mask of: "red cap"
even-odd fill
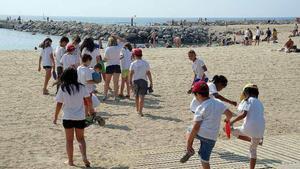
[[[209,92],[209,88],[205,81],[199,81],[195,83],[194,84],[192,88],[192,92],[195,93],[204,93]]]
[[[75,46],[72,44],[68,44],[66,47],[67,51],[70,52],[74,51],[75,50]]]
[[[132,52],[134,56],[142,57],[140,56],[142,56],[142,50],[139,48],[135,48],[135,50],[134,48]]]

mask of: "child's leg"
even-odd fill
[[[137,94],[135,97],[136,109],[136,111],[139,112],[139,96]]]
[[[138,112],[141,113],[142,113],[144,105],[144,100],[145,96],[144,95],[140,95],[139,98],[139,108]]]
[[[90,101],[89,106],[90,104],[89,109],[89,114],[92,115],[95,113],[95,110],[93,106],[92,98],[92,94],[90,94]]]
[[[109,84],[111,80],[112,76],[112,74],[106,74],[105,77],[106,77],[104,89],[104,95],[107,97],[108,94]]]
[[[206,162],[203,162],[202,160],[201,165],[202,163],[202,168],[205,169],[210,169],[210,164]]]
[[[120,73],[114,73],[113,76],[114,92],[114,96],[117,97],[118,96],[119,86],[119,81]]]
[[[74,128],[69,128],[71,129],[65,129],[66,139],[66,147],[68,158],[68,165],[72,166],[74,165],[73,160],[73,148],[74,132]]]
[[[125,80],[122,76],[121,88],[120,86],[120,91],[119,95],[122,96],[123,96],[123,93],[125,85]]]
[[[43,88],[44,94],[46,94],[48,83],[51,77],[51,67],[50,69],[46,69],[45,79],[44,83],[44,87]]]
[[[254,169],[256,164],[257,152],[257,147],[259,144],[261,139],[259,138],[251,138],[251,144],[249,149],[250,155],[250,169]]]
[[[127,96],[131,97],[130,96],[130,88],[129,81],[129,77],[127,76],[125,80],[125,82],[127,89]]]
[[[75,128],[77,129],[75,129],[76,137],[76,138],[79,144],[80,151],[82,156],[83,161],[87,166],[87,164],[89,165],[90,163],[87,158],[86,151],[86,143],[84,137],[84,129]]]

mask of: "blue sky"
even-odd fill
[[[134,15],[138,17],[270,17],[268,16],[277,17],[300,16],[300,0],[179,0],[117,0],[1,0],[0,11],[0,15],[43,15],[43,13],[47,16],[76,16],[99,17],[130,17]]]

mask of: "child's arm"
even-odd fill
[[[205,64],[203,67],[202,65],[202,69],[205,71],[203,72],[206,72],[208,70]],[[204,73],[202,77],[202,80],[205,80],[206,75],[205,74],[205,73]]]
[[[55,62],[53,53],[51,53],[50,56],[52,63],[53,66],[52,66],[55,71]]]
[[[129,81],[131,88],[133,86],[132,82],[134,71],[135,70],[130,70]]]
[[[98,84],[96,82],[92,80],[88,80],[87,82],[86,80],[87,84]]]
[[[227,122],[231,122],[230,121],[233,116],[233,114],[228,108],[224,113],[226,117],[225,121]]]
[[[54,120],[53,119],[53,124],[57,124],[57,121],[59,113],[62,107],[63,103],[57,102],[55,113]]]
[[[217,93],[213,94],[215,98],[219,99],[220,100],[228,103],[234,106],[237,106],[237,102],[233,101],[230,100]]]
[[[90,110],[90,108],[92,105],[91,104],[92,102],[90,97],[86,97],[85,96],[84,101],[86,104],[85,105],[85,109],[88,110]],[[86,116],[89,116],[91,114],[86,114]],[[88,111],[88,112],[89,112],[90,111]],[[87,112],[86,111],[86,113],[87,113]]]
[[[199,131],[201,123],[200,121],[195,121],[191,132],[188,138],[187,145],[187,150],[190,152],[194,152],[193,145],[193,143],[194,139]]]
[[[150,82],[150,86],[153,87],[152,75],[150,70],[148,71],[147,72],[147,76]]]
[[[38,72],[39,71],[41,71],[41,65],[42,57],[40,55],[39,60]]]
[[[233,121],[232,120],[230,124],[232,125],[237,122],[243,119],[247,116],[247,111],[243,111],[242,113],[241,111],[241,115],[240,113]]]

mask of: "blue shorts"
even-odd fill
[[[211,154],[216,142],[217,141],[209,139],[199,136],[200,135],[196,135],[196,140],[197,138],[200,142],[200,147],[198,153],[200,157],[200,159],[202,162],[209,163],[210,157]],[[187,132],[190,133],[191,133],[192,129],[192,126],[190,126],[189,128],[188,126]]]
[[[196,137],[199,141],[200,139],[200,147],[198,153],[202,162],[209,163],[210,157],[213,149],[215,145],[216,141],[208,139],[202,137],[197,135]]]

